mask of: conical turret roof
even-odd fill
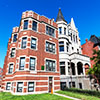
[[[62,13],[60,7],[59,10],[56,20],[56,22],[59,21],[65,21],[66,22]]]

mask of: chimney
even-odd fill
[[[87,44],[88,40],[88,39],[85,40]]]

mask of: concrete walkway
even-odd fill
[[[82,100],[80,99],[79,99],[72,97],[61,94],[57,93],[53,93],[53,94],[64,97],[75,100]]]

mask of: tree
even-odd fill
[[[95,51],[97,50],[93,50],[93,57],[90,59],[93,60],[95,64],[94,64],[92,69],[91,67],[88,71],[88,75],[89,74],[91,78],[94,78],[96,83],[98,83],[99,87],[100,85],[100,50]]]

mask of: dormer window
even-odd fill
[[[59,34],[62,34],[62,27],[59,27]]]
[[[54,31],[54,29],[48,26],[46,26],[46,34],[54,37],[55,36]]]
[[[16,42],[17,40],[17,34],[14,34],[13,38],[13,42]]]
[[[24,29],[28,29],[28,20],[24,20]]]

